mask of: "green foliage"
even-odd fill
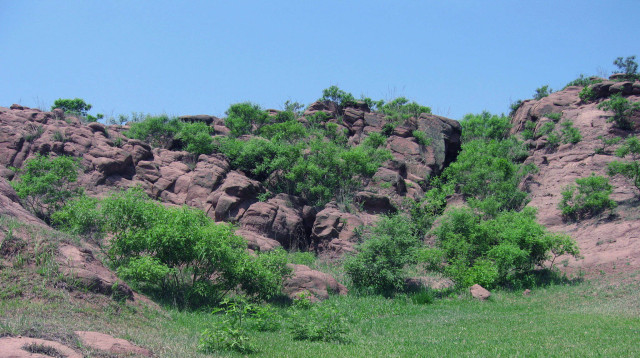
[[[180,123],[178,132],[175,135],[175,139],[179,140],[183,149],[190,153],[195,155],[206,154],[211,154],[214,150],[214,144],[211,135],[213,132],[213,128],[201,122],[197,122],[195,123]]]
[[[229,292],[238,288],[245,294],[256,299],[268,299],[280,294],[284,277],[291,271],[286,265],[287,257],[283,250],[278,250],[253,256],[248,254],[245,240],[234,234],[233,228],[225,224],[216,224],[201,211],[187,207],[169,208],[149,199],[141,189],[131,189],[125,192],[115,193],[98,202],[85,197],[71,202],[56,217],[56,222],[63,228],[78,232],[97,232],[111,235],[107,252],[109,260],[119,274],[150,294],[182,307],[198,307],[217,303]],[[81,212],[87,208],[87,215]]]
[[[98,209],[99,200],[85,195],[80,196],[66,201],[63,207],[56,211],[51,216],[51,221],[54,226],[65,231],[78,235],[88,235],[99,238],[102,234],[104,223],[102,215]]]
[[[555,124],[552,120],[551,122],[547,122],[542,125],[536,134],[540,136],[542,136],[549,135],[555,128]]]
[[[427,146],[431,145],[432,141],[432,138],[430,138],[423,132],[419,130],[413,130],[412,135],[416,140],[417,143],[423,146]]]
[[[612,95],[609,100],[603,102],[598,105],[598,109],[608,110],[614,112],[614,116],[607,121],[614,122],[618,128],[627,130],[633,128],[633,124],[630,120],[630,116],[634,114],[636,111],[640,111],[640,102],[632,103],[626,98],[625,98],[619,93]]]
[[[32,142],[39,138],[44,133],[44,129],[43,125],[37,125],[33,123],[28,123],[27,126],[27,133],[23,135],[24,140],[28,142]]]
[[[588,85],[583,88],[579,93],[579,97],[583,103],[588,103],[596,100],[598,94],[595,91],[592,86]]]
[[[561,118],[562,117],[562,113],[557,113],[551,112],[553,113],[548,113],[544,115],[546,117],[553,120],[554,122],[558,122]]]
[[[311,252],[307,252],[297,251],[295,252],[290,252],[288,255],[288,262],[292,263],[293,264],[297,264],[309,266],[313,265],[316,259],[315,255]]]
[[[87,116],[87,112],[92,108],[92,104],[87,104],[84,100],[79,98],[71,99],[63,99],[61,98],[54,101],[54,105],[51,108],[52,110],[58,108],[62,109],[65,113],[76,114],[85,117]]]
[[[549,88],[549,85],[545,85],[541,87],[540,87],[535,90],[536,91],[533,97],[535,100],[539,100],[545,97],[546,97],[553,92],[553,90]]]
[[[485,111],[480,114],[467,114],[460,122],[462,129],[462,139],[463,143],[478,139],[489,139],[500,140],[506,138],[512,126],[510,122],[510,118],[503,115],[493,115],[490,113]]]
[[[305,105],[302,104],[298,102],[287,100],[284,104],[284,112],[288,112],[293,114],[294,119],[296,119],[302,116]]]
[[[176,134],[180,130],[182,122],[176,118],[170,118],[166,115],[162,115],[158,116],[146,116],[142,121],[130,123],[130,129],[124,133],[127,137],[144,141],[155,147],[167,148],[171,148]]]
[[[563,143],[568,144],[566,143],[577,144],[582,140],[582,136],[580,132],[577,128],[573,127],[573,122],[569,121],[565,121],[567,122],[562,123],[563,128],[562,129],[562,133]]]
[[[595,150],[596,154],[606,154],[608,146],[612,146],[618,144],[622,139],[622,137],[618,137],[606,138],[604,136],[600,135],[600,136],[596,137],[601,140],[603,143],[602,147]]]
[[[548,147],[553,149],[558,147],[561,141],[561,136],[556,132],[552,132],[548,134],[547,141],[547,145]]]
[[[492,198],[500,210],[513,209],[519,209],[525,204],[526,194],[518,188],[521,179],[529,173],[536,171],[534,166],[524,166],[515,162],[525,159],[527,154],[521,143],[514,139],[504,140],[474,140],[463,144],[462,149],[455,162],[451,163],[443,173],[443,177],[447,182],[457,186],[457,191],[467,196],[480,201],[488,198]]]
[[[381,163],[391,158],[390,152],[385,149],[375,149],[365,145],[361,145],[347,149],[335,143],[316,139],[309,142],[309,150],[304,156],[300,156],[295,164],[283,176],[292,183],[294,192],[315,204],[322,205],[334,198],[343,201],[357,188],[361,186],[361,178],[369,178],[374,175]]]
[[[380,133],[384,136],[386,137],[390,137],[393,133],[395,129],[395,125],[392,123],[385,123],[382,128]]]
[[[305,315],[300,314],[295,317],[293,324],[290,329],[294,340],[303,340],[340,343],[345,344],[351,341],[348,336],[349,330],[346,319],[336,308],[324,306],[320,306],[309,309]]]
[[[530,140],[535,138],[535,134],[536,122],[531,121],[527,121],[525,124],[524,129],[521,133],[523,139],[526,140]]]
[[[418,118],[423,113],[431,114],[431,108],[426,106],[421,105],[404,97],[398,97],[390,102],[386,103],[379,107],[380,112],[386,115],[386,119],[390,122],[398,123],[402,123],[411,118]]]
[[[629,155],[631,160],[627,162],[614,161],[608,164],[608,175],[615,175],[620,174],[627,178],[632,179],[636,188],[640,190],[640,139],[637,137],[629,137],[616,151],[616,155],[623,158]]]
[[[514,116],[518,109],[522,106],[523,102],[521,99],[518,100],[510,104],[510,111],[509,116],[512,117]]]
[[[443,266],[442,271],[453,279],[459,287],[467,287],[477,283],[490,288],[500,284],[519,287],[526,283],[523,279],[526,274],[537,267],[541,267],[546,260],[566,254],[578,256],[577,243],[564,235],[550,233],[535,220],[535,208],[525,208],[522,212],[508,211],[500,212],[493,219],[484,220],[481,215],[468,208],[455,208],[445,214],[441,224],[434,232],[437,238],[437,246],[442,251],[447,265]]]
[[[277,142],[285,142],[293,144],[307,137],[308,137],[308,132],[301,122],[291,120],[263,126],[258,133],[264,137]]]
[[[635,77],[636,73],[637,75],[638,64],[635,60],[636,56],[630,56],[623,59],[623,57],[619,57],[614,60],[614,65],[617,66],[620,71],[630,77]]]
[[[80,190],[72,187],[72,183],[76,181],[80,167],[79,161],[75,158],[67,156],[50,157],[38,155],[26,161],[21,169],[15,169],[18,177],[10,183],[25,206],[37,216],[47,222],[50,222],[50,217],[52,213],[58,210],[64,205],[66,201],[75,196],[80,194]]]
[[[364,145],[375,149],[384,146],[386,143],[387,138],[382,134],[378,132],[372,132],[368,134],[363,143]]]
[[[584,74],[580,74],[580,76],[576,79],[566,84],[564,88],[570,87],[571,86],[575,86],[586,87],[592,84],[599,83],[603,81],[601,78],[595,77],[585,77],[585,75]]]
[[[323,94],[319,101],[331,101],[337,104],[341,108],[343,108],[357,104],[355,98],[351,93],[346,92],[342,90],[337,86],[333,85],[333,86],[323,90]]]
[[[592,175],[585,178],[576,179],[577,188],[573,186],[566,187],[562,194],[562,199],[558,206],[562,213],[563,217],[572,220],[578,220],[594,216],[608,209],[612,210],[617,206],[616,202],[609,198],[612,192],[612,187],[609,183],[608,178]]]
[[[262,110],[259,105],[248,102],[232,104],[226,112],[227,116],[225,120],[225,124],[230,131],[232,137],[238,137],[242,135],[254,133],[254,131],[259,131],[262,126],[268,123],[270,118],[267,112]]]
[[[349,257],[345,260],[344,267],[347,274],[351,279],[355,288],[363,292],[390,295],[403,290],[405,277],[404,266],[417,262],[415,253],[421,243],[411,219],[402,215],[394,216],[381,218],[373,229],[372,234],[367,237],[363,244],[359,245],[357,254]]]

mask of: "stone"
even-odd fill
[[[284,284],[283,292],[292,299],[296,299],[300,294],[305,293],[311,294],[310,299],[313,303],[323,300],[328,299],[330,294],[346,295],[348,291],[345,286],[337,282],[331,275],[311,269],[307,266],[303,265],[292,265],[288,265],[293,269],[293,273],[291,277],[286,280]]]
[[[107,334],[91,331],[76,331],[74,332],[82,343],[82,344],[93,349],[119,355],[132,355],[148,357],[152,357],[151,352],[147,349],[139,347],[124,339],[119,339]]]
[[[476,285],[471,286],[470,291],[472,297],[482,301],[488,299],[491,295],[491,293],[487,290],[478,284],[474,284]]]

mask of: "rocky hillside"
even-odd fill
[[[126,138],[123,134],[128,126],[106,126],[100,123],[85,123],[58,110],[50,112],[14,105],[9,108],[0,107],[0,175],[9,181],[14,174],[8,167],[20,168],[27,159],[37,154],[67,155],[81,158],[83,171],[77,182],[89,195],[100,196],[117,188],[140,186],[152,197],[170,205],[187,205],[204,210],[214,220],[238,223],[238,233],[246,239],[252,249],[269,250],[278,246],[299,249],[311,249],[322,255],[335,256],[354,249],[357,228],[375,221],[378,215],[396,211],[405,198],[419,198],[423,195],[427,179],[432,175],[437,174],[454,159],[460,146],[460,126],[457,121],[426,113],[395,127],[386,140],[386,146],[392,153],[393,159],[385,162],[361,190],[353,194],[354,210],[346,211],[333,201],[323,206],[312,206],[302,198],[288,194],[267,192],[265,185],[240,171],[232,169],[228,158],[221,154],[201,155],[196,158],[187,152],[155,148],[139,140]],[[347,133],[349,145],[359,144],[369,133],[382,131],[385,123],[385,114],[371,112],[364,103],[340,109],[334,102],[316,102],[309,106],[299,121],[306,124],[309,117],[321,112],[325,112],[326,123],[335,123],[340,131]],[[182,121],[207,123],[219,137],[230,133],[224,125],[224,120],[211,116],[181,116]],[[430,141],[429,145],[420,144],[411,134],[417,130],[426,134]]]
[[[531,175],[524,184],[532,199],[528,205],[538,208],[538,220],[551,230],[566,232],[577,240],[584,260],[569,262],[569,268],[575,272],[582,270],[589,274],[633,271],[640,265],[640,212],[637,199],[640,194],[632,181],[619,175],[610,178],[614,189],[611,197],[619,206],[612,215],[605,214],[577,222],[563,220],[558,204],[562,198],[561,192],[569,185],[575,185],[575,180],[593,174],[607,176],[607,164],[618,158],[613,154],[619,145],[605,146],[603,139],[637,136],[640,130],[640,114],[636,113],[631,116],[632,129],[621,130],[612,122],[613,112],[599,109],[598,105],[617,92],[630,102],[640,102],[640,82],[619,81],[604,81],[591,85],[595,99],[586,103],[578,96],[584,87],[571,86],[541,99],[524,101],[513,117],[512,135],[521,134],[528,128],[534,128],[539,133],[547,124],[557,122],[556,131],[570,121],[583,137],[578,143],[560,143],[557,147],[550,145],[548,134],[526,141],[531,151],[527,162],[534,163],[539,169],[538,173]]]

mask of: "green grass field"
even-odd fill
[[[431,305],[415,305],[405,298],[387,299],[380,297],[334,297],[322,303],[319,310],[333,309],[345,319],[350,344],[294,341],[288,327],[297,319],[293,308],[280,309],[282,327],[276,332],[249,332],[249,338],[259,352],[251,355],[258,357],[416,357],[443,356],[583,356],[615,357],[640,355],[640,300],[635,283],[615,285],[603,281],[536,289],[528,297],[519,292],[495,292],[490,301],[480,302],[465,296],[437,300]],[[160,357],[188,357],[207,356],[196,351],[201,330],[215,325],[221,319],[206,312],[157,311],[125,303],[110,302],[106,298],[83,302],[69,299],[63,293],[45,300],[4,299],[0,304],[0,332],[4,335],[27,335],[58,339],[79,347],[71,332],[75,330],[97,330],[130,340],[151,350]],[[243,356],[232,352],[220,352],[218,356]],[[84,353],[92,357],[91,350]]]

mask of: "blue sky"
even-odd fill
[[[558,90],[581,73],[594,74],[611,73],[615,57],[640,55],[640,27],[637,20],[640,1],[460,1],[302,1],[27,1],[0,0],[0,106],[9,107],[12,103],[47,108],[58,98],[82,98],[95,107],[91,112],[114,116],[123,113],[213,114],[221,117],[232,102],[252,101],[266,108],[281,108],[286,99],[308,104],[320,97],[323,89],[335,84],[354,95],[382,99],[404,96],[431,107],[434,113],[459,119],[465,114],[488,110],[495,113],[507,112],[510,102],[531,97],[537,87],[547,84]]]

